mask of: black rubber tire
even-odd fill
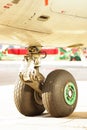
[[[74,78],[70,73],[65,70],[56,70],[54,71],[53,71],[48,75],[44,84],[42,98],[43,103],[45,108],[51,115],[51,116],[56,117],[65,117],[71,114],[74,110],[76,106],[77,102],[78,95],[78,91],[76,82]],[[74,84],[76,92],[76,96],[75,101],[72,105],[70,105],[65,102],[64,95],[64,91],[65,87],[68,82],[72,82]]]
[[[44,108],[43,104],[41,105],[36,102],[34,96],[34,92],[35,92],[32,88],[27,85],[23,84],[24,83],[19,80],[18,84],[15,86],[14,93],[14,98],[15,104],[17,108],[20,113],[26,116],[33,116],[42,114],[45,109]]]

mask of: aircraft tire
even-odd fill
[[[65,117],[71,114],[74,110],[76,106],[77,102],[78,95],[78,91],[76,82],[74,78],[68,71],[64,70],[55,70],[53,71],[49,74],[48,75],[45,81],[43,89],[42,99],[45,109],[52,115],[50,116],[57,117]]]
[[[22,82],[19,80],[18,84],[15,86],[14,93],[14,98],[15,104],[17,108],[20,113],[26,116],[32,116],[39,115],[45,110],[43,105],[42,104],[38,104],[35,99],[34,96],[34,92],[35,92],[32,88],[27,85],[26,85]],[[36,93],[38,93],[37,91]],[[39,96],[38,97],[39,99]]]

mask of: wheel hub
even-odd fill
[[[75,103],[76,99],[76,90],[75,86],[72,82],[68,82],[65,87],[64,92],[64,96],[65,102],[69,105],[73,105]]]

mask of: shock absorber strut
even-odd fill
[[[28,55],[27,53],[24,57],[25,61],[27,64],[26,63],[26,67],[24,71],[25,72],[20,72],[20,76],[19,74],[21,81],[25,84],[26,84],[30,87],[31,87],[35,90],[41,93],[42,92],[41,89],[44,82],[44,78],[45,79],[43,75],[39,72],[40,62],[41,56],[41,52],[40,54],[41,47],[31,46],[27,48],[28,50]]]

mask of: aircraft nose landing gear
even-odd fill
[[[76,106],[77,102],[78,95],[78,91],[76,82],[74,78],[70,73],[65,70],[55,70],[48,74],[47,78],[45,79],[43,75],[39,72],[40,61],[41,55],[40,51],[41,47],[38,47],[32,46],[28,48],[29,52],[30,53],[25,56],[25,60],[27,63],[26,68],[24,71],[20,72],[19,79],[19,80],[15,88],[14,94],[14,98],[17,109],[24,115],[29,116],[33,116],[41,114],[45,109],[52,115],[50,116],[59,117],[64,117],[70,115],[74,110]]]

